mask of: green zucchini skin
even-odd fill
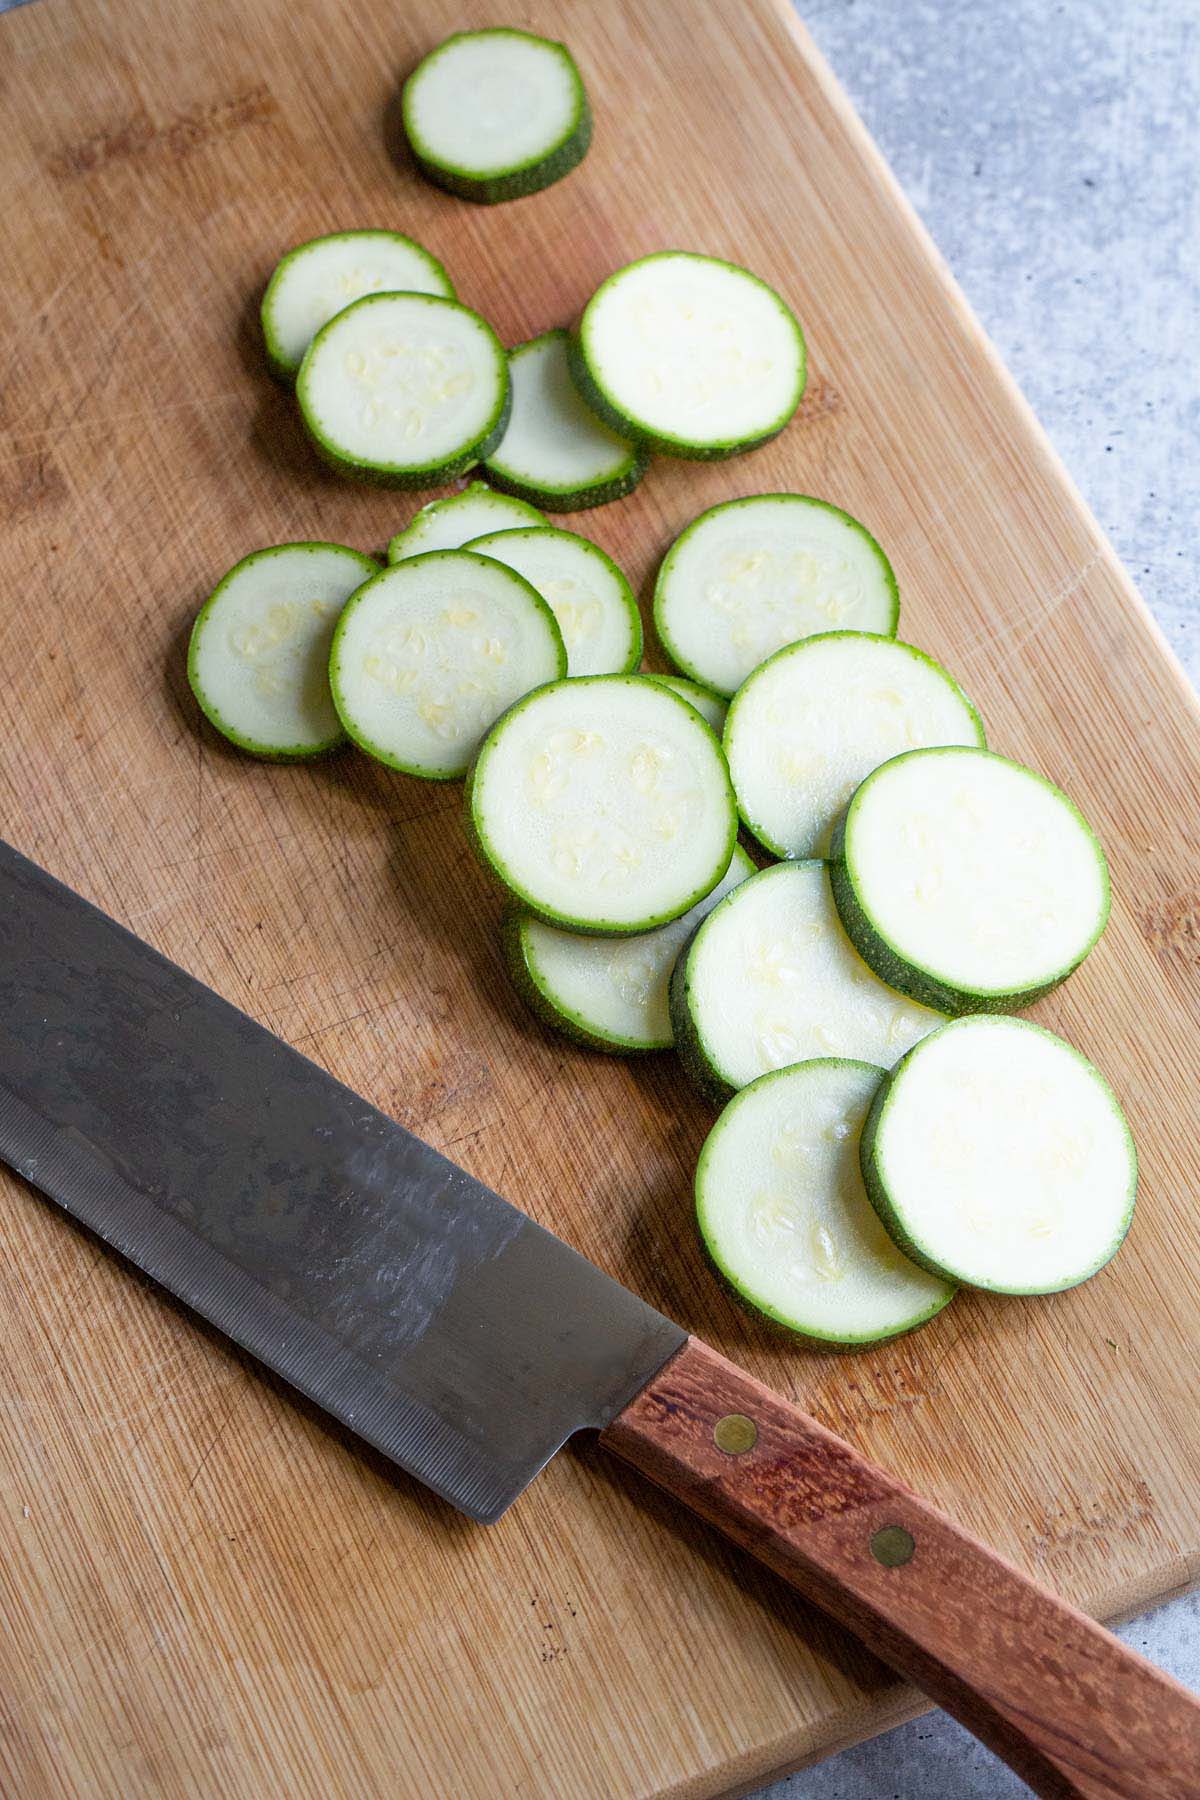
[[[665,1034],[654,1038],[634,1037],[598,1025],[573,1007],[565,1004],[561,993],[554,992],[527,938],[526,926],[537,923],[524,908],[510,904],[502,919],[502,941],[512,982],[535,1015],[547,1026],[585,1047],[616,1056],[638,1056],[671,1050],[674,1046],[669,1020]],[[756,872],[753,862],[740,845],[734,851],[728,871],[715,893],[731,878],[736,886]],[[612,941],[615,948],[640,943],[639,935]],[[683,940],[684,945],[690,941],[694,925]],[[600,945],[606,940],[594,937],[591,942]]]
[[[447,557],[468,558],[481,568],[500,567],[525,591],[526,599],[541,618],[551,638],[556,654],[557,680],[566,678],[566,651],[557,622],[548,604],[535,588],[515,571],[473,553],[458,549],[427,552],[377,570],[375,575],[352,594],[335,627],[330,652],[330,688],[335,708],[342,721],[346,736],[366,755],[401,774],[420,780],[447,782],[469,779],[475,759],[464,772],[463,767],[439,769],[401,758],[366,734],[346,698],[339,674],[339,660],[345,636],[355,610],[379,583],[397,575],[399,571]],[[514,707],[530,696],[528,692],[516,698]]]
[[[649,465],[649,458],[635,450],[624,469],[606,481],[571,489],[551,489],[517,479],[502,472],[491,462],[487,461],[485,471],[489,485],[511,496],[525,501],[548,513],[565,513],[592,509],[618,501],[633,492],[640,483]]]
[[[226,573],[203,604],[194,621],[189,636],[186,669],[189,686],[200,709],[209,723],[228,743],[260,760],[283,764],[311,762],[345,748],[348,740],[344,727],[322,744],[311,746],[295,745],[281,748],[266,745],[241,733],[228,722],[206,693],[199,671],[199,651],[204,630],[215,607],[230,580],[248,564],[263,558],[299,550],[335,550],[359,561],[364,583],[382,571],[380,563],[347,546],[326,541],[306,540],[266,547],[243,558]]]
[[[1105,905],[1096,934],[1077,956],[1046,982],[1002,993],[983,993],[953,985],[898,955],[886,938],[876,928],[859,901],[846,861],[845,844],[848,822],[860,787],[835,825],[831,837],[829,866],[830,884],[838,914],[849,939],[864,962],[886,984],[915,1001],[952,1018],[981,1013],[1005,1015],[1032,1005],[1059,987],[1085,960],[1105,930],[1111,909],[1111,894],[1103,849],[1094,830],[1066,795],[1062,795],[1091,839],[1105,877]],[[901,753],[892,763],[913,757],[939,754],[937,747]],[[1010,760],[981,747],[975,754],[991,756],[1004,763]],[[1031,770],[1024,771],[1033,778],[1051,784]]]
[[[277,289],[292,267],[308,252],[328,242],[389,236],[418,252],[428,264],[433,278],[441,281],[443,298],[457,298],[453,282],[441,261],[417,241],[403,234],[374,229],[363,229],[324,234],[295,246],[281,257],[266,285],[260,306],[260,319],[268,368],[276,380],[289,389],[293,388],[299,364],[283,354],[276,334],[271,305]]]
[[[900,597],[897,579],[889,559],[878,541],[865,525],[842,508],[811,495],[790,492],[768,491],[713,505],[691,519],[670,545],[662,560],[655,581],[652,610],[655,631],[668,661],[680,675],[713,692],[726,702],[731,701],[740,683],[729,688],[713,686],[712,678],[699,669],[677,644],[666,619],[671,581],[678,555],[693,533],[710,522],[713,517],[763,502],[797,502],[831,514],[853,528],[872,553],[884,582],[890,605],[890,617],[886,627],[876,635],[895,637],[899,625]]]
[[[444,508],[450,511],[457,501],[492,495],[494,484],[477,479],[463,490],[426,503],[399,533],[393,535],[379,561],[385,566],[407,559],[409,555],[424,553],[419,547],[422,528],[431,515],[436,515]],[[507,525],[495,525],[492,530],[544,527],[547,523],[540,510],[521,501],[518,507],[511,510],[520,517],[513,517]],[[464,547],[474,540],[469,537],[456,547]],[[411,551],[408,546],[415,540],[419,548]],[[509,501],[520,497],[508,496]],[[507,511],[507,502],[502,504]]]
[[[503,444],[486,463],[485,472],[489,484],[501,491],[550,513],[586,510],[614,502],[626,496],[638,486],[649,464],[649,458],[638,445],[625,439],[626,453],[604,478],[578,483],[541,484],[522,475],[505,462]],[[509,352],[511,372],[524,354],[552,341],[558,344],[565,358],[571,339],[570,331],[555,328],[516,346]],[[514,395],[517,384],[515,373],[513,377]]]
[[[503,436],[511,413],[512,397],[506,353],[490,324],[459,302],[426,295],[410,296],[434,306],[455,307],[472,314],[492,341],[500,392],[496,408],[479,437],[459,453],[421,466],[402,466],[370,462],[350,456],[325,437],[310,416],[306,395],[308,372],[315,354],[322,348],[327,334],[335,330],[350,312],[397,297],[385,291],[363,297],[328,321],[314,336],[297,371],[295,385],[301,420],[319,459],[344,478],[392,489],[418,489],[441,485],[466,474],[497,447]]]
[[[416,165],[428,181],[457,197],[480,205],[491,205],[530,196],[550,186],[570,173],[585,157],[593,136],[593,115],[580,72],[568,48],[560,42],[514,28],[501,27],[482,32],[459,32],[445,39],[413,71],[403,86],[401,108],[404,130]],[[485,177],[437,158],[423,150],[413,122],[413,83],[428,62],[455,43],[478,35],[502,35],[550,46],[559,53],[570,74],[575,98],[574,117],[566,134],[550,151],[509,169]]]
[[[729,706],[722,738],[729,758],[741,711],[753,696],[754,685],[764,671],[785,665],[808,647],[837,642],[870,640],[883,635],[848,630],[815,634],[788,645],[766,657],[736,691]],[[745,828],[769,855],[777,859],[823,857],[826,847],[823,841],[828,825],[805,846],[789,845],[754,817],[735,777],[735,787],[739,795],[739,815]],[[891,638],[888,642],[898,651],[908,656],[914,665],[933,671],[940,676],[963,710],[974,736],[974,748],[986,748],[985,728],[978,708],[946,668],[916,646]]]
[[[727,460],[762,447],[780,435],[790,421],[790,415],[769,431],[750,440],[736,441],[718,446],[686,446],[683,440],[649,432],[615,406],[593,378],[585,360],[577,335],[573,335],[567,352],[572,378],[585,402],[610,428],[640,445],[647,455],[657,454],[677,459],[706,462]]]
[[[697,1234],[705,1263],[717,1279],[719,1285],[741,1312],[766,1329],[774,1340],[802,1345],[806,1348],[833,1356],[848,1356],[882,1347],[912,1333],[938,1316],[955,1297],[953,1292],[921,1314],[891,1332],[859,1338],[823,1336],[795,1325],[765,1305],[750,1298],[718,1261],[701,1230]],[[922,1263],[929,1273],[941,1274]],[[919,1261],[909,1253],[912,1261]]]
[[[581,112],[573,132],[553,153],[522,169],[488,178],[475,178],[424,157],[413,148],[414,159],[419,170],[430,182],[460,199],[483,205],[491,205],[528,197],[556,183],[574,170],[587,154],[593,136],[593,118],[586,95],[582,95]]]
[[[1106,1266],[1124,1243],[1134,1217],[1138,1171],[1137,1148],[1121,1106],[1109,1088],[1113,1106],[1123,1125],[1130,1155],[1132,1178],[1129,1204],[1121,1229],[1107,1250],[1088,1270],[1052,1288],[1024,1289],[977,1281],[949,1271],[912,1238],[892,1200],[877,1159],[877,1142],[885,1111],[897,1082],[921,1046],[916,1044],[885,1076],[869,1108],[860,1139],[860,1166],[868,1199],[892,1241],[909,1259],[935,1276],[980,1291],[1020,1297],[1067,1291],[1084,1283]],[[1073,1047],[1032,1021],[1021,1019],[1013,1022],[1065,1046],[1084,1062],[1088,1061]],[[953,1019],[942,1031],[953,1027]]]
[[[510,977],[521,999],[545,1027],[583,1048],[616,1057],[640,1056],[658,1053],[671,1046],[620,1042],[590,1030],[577,1016],[549,1000],[543,990],[526,951],[521,926],[522,907],[510,906],[505,909],[501,924],[501,943]]]
[[[495,424],[483,439],[457,457],[409,471],[383,468],[363,463],[343,455],[325,440],[304,419],[305,429],[320,461],[339,475],[358,483],[397,490],[418,490],[441,485],[469,473],[500,441],[506,428],[511,407],[511,393],[507,390]]]
[[[542,522],[528,527],[501,527],[469,541],[465,548],[470,548],[483,555],[496,555],[497,560],[505,563],[504,546],[495,541],[506,536],[527,536],[535,532],[541,537],[567,539],[583,547],[586,555],[593,557],[617,588],[629,635],[629,646],[624,663],[619,667],[604,672],[621,675],[632,675],[638,672],[643,652],[643,636],[641,616],[634,593],[623,571],[600,545],[578,534]],[[570,648],[568,644],[568,666],[565,673],[570,675]]]
[[[697,1229],[703,1255],[725,1290],[739,1306],[773,1331],[814,1349],[833,1354],[848,1354],[880,1346],[912,1333],[940,1313],[955,1298],[956,1284],[950,1281],[947,1291],[888,1331],[859,1333],[826,1333],[798,1323],[765,1299],[757,1298],[742,1286],[736,1274],[725,1266],[712,1245],[706,1223],[704,1184],[710,1144],[727,1112],[749,1100],[766,1085],[795,1075],[797,1067],[838,1067],[866,1071],[883,1080],[884,1070],[858,1059],[830,1057],[813,1059],[766,1073],[736,1092],[711,1130],[698,1159],[694,1183]]]
[[[723,794],[728,815],[727,846],[721,873],[701,891],[692,893],[685,904],[669,914],[628,924],[606,920],[585,921],[559,914],[510,881],[499,864],[478,824],[475,791],[481,766],[490,749],[494,735],[507,719],[552,689],[569,687],[577,690],[587,684],[645,683],[644,675],[565,676],[523,695],[497,719],[484,739],[466,774],[464,800],[464,825],[467,839],[479,862],[501,893],[547,925],[583,936],[626,938],[652,931],[680,917],[716,887],[732,859],[738,842],[738,823],[735,800],[727,769],[723,769]],[[695,719],[725,763],[719,739],[702,717],[689,704],[673,694],[674,701]]]
[[[932,1274],[949,1279],[947,1272],[930,1259],[905,1229],[881,1178],[875,1154],[876,1141],[886,1101],[892,1090],[894,1080],[911,1057],[911,1051],[891,1071],[886,1072],[869,1108],[860,1139],[860,1166],[868,1199],[892,1241],[912,1261]]]
[[[703,1097],[717,1107],[723,1107],[740,1090],[721,1075],[708,1058],[693,1020],[688,998],[690,989],[688,965],[691,948],[707,920],[702,920],[682,948],[672,973],[669,990],[669,1006],[676,1051],[688,1077]]]
[[[767,291],[786,314],[795,336],[798,353],[797,383],[786,408],[771,427],[758,435],[719,443],[701,443],[667,433],[653,431],[618,407],[592,372],[584,346],[587,307],[577,329],[571,334],[567,348],[568,367],[580,394],[591,409],[618,434],[642,446],[646,451],[685,460],[720,461],[761,447],[779,435],[791,421],[803,397],[807,379],[807,346],[802,326],[793,311],[767,283],[750,271],[723,258],[705,257],[698,260],[720,264]],[[642,262],[695,253],[664,250],[636,260]],[[631,264],[611,274],[591,298],[590,306],[605,287],[627,271]]]

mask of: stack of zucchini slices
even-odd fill
[[[1137,1158],[1120,1106],[1100,1073],[1061,1038],[1013,1014],[1054,989],[1094,947],[1109,915],[1108,867],[1095,833],[1068,797],[1040,775],[988,749],[979,712],[948,671],[898,634],[899,592],[887,555],[863,524],[827,501],[795,493],[760,493],[708,508],[680,534],[660,564],[652,616],[671,673],[643,673],[641,615],[626,575],[600,546],[550,519],[630,494],[654,455],[713,461],[761,445],[788,424],[805,390],[805,338],[789,306],[763,280],[724,260],[672,250],[641,258],[603,281],[572,331],[550,329],[507,351],[429,251],[398,232],[341,231],[298,246],[278,263],[261,305],[268,363],[295,394],[315,449],[342,474],[403,488],[476,478],[422,507],[388,543],[386,566],[336,543],[290,542],[244,557],[219,584],[195,620],[187,673],[203,711],[234,745],[269,760],[313,758],[347,741],[409,777],[466,781],[466,832],[506,899],[501,931],[514,982],[539,1018],[587,1047],[624,1055],[674,1048],[700,1092],[721,1107],[695,1174],[698,1227],[711,1260],[742,1301],[819,1346],[851,1348],[892,1338],[934,1317],[962,1284],[1006,1294],[1049,1294],[1087,1279],[1113,1255],[1131,1221]],[[528,196],[562,177],[587,152],[592,120],[578,69],[562,44],[498,28],[449,38],[408,79],[402,116],[419,168],[450,193],[487,204]]]

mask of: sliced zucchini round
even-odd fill
[[[333,639],[329,667],[333,700],[347,732],[365,752],[403,773],[444,781],[462,776],[494,720],[529,691],[564,674],[567,655],[553,614],[536,590],[517,573],[492,559],[462,550],[429,552],[395,564],[361,587],[339,621]]]
[[[862,1137],[862,1163],[868,1194],[893,1239],[914,1261],[952,1281],[1009,1294],[1047,1294],[1078,1285],[1107,1263],[1119,1247],[1131,1223],[1137,1180],[1137,1157],[1131,1133],[1116,1097],[1098,1069],[1064,1040],[1026,1020],[978,1014],[951,1022],[914,1047],[879,1090]]]
[[[513,349],[509,359],[513,395],[511,415],[503,440],[486,461],[487,476],[499,487],[554,512],[586,509],[620,499],[637,487],[648,461],[634,444],[614,432],[588,408],[574,384],[568,366],[569,332],[556,328]]]
[[[546,1023],[584,1045],[611,1053],[626,1054],[670,1048],[674,1041],[667,998],[671,973],[680,950],[695,927],[729,891],[756,872],[754,864],[739,845],[722,880],[708,895],[678,919],[643,935],[613,939],[568,932],[547,924],[518,909],[507,914],[504,927],[505,949],[514,983],[534,1012]]]
[[[388,547],[388,562],[393,563],[435,550],[460,548],[486,533],[530,526],[544,526],[549,523],[538,509],[515,497],[495,492],[483,482],[475,480],[461,491],[429,502],[418,511],[405,529],[390,540]]]
[[[268,360],[275,375],[290,383],[314,334],[350,303],[369,293],[384,291],[411,291],[455,299],[455,289],[441,262],[412,238],[386,230],[353,230],[319,237],[297,246],[282,257],[269,280],[261,306],[261,319]]]
[[[344,474],[399,487],[430,486],[456,478],[482,460],[502,438],[511,401],[506,356],[492,328],[480,316],[453,300],[411,293],[369,294],[338,313],[316,333],[303,357],[295,388],[304,423],[321,457]]]
[[[1001,1012],[1028,1005],[1063,981],[1095,945],[1108,918],[1110,894],[1106,859],[1095,833],[1069,798],[1040,774],[983,749],[949,747],[910,751],[875,770],[859,787],[834,835],[833,889],[844,925],[860,954],[881,978],[908,995],[946,1013]]]
[[[686,678],[655,673],[648,677],[669,688],[694,707],[719,737],[723,733],[728,709],[724,699],[697,683]]]
[[[890,1239],[867,1199],[859,1166],[859,1141],[865,1117],[883,1078],[883,1070],[858,1061],[818,1058],[756,1078],[729,1101],[704,1143],[695,1175],[697,1218],[702,1242],[718,1271],[747,1306],[826,1349],[851,1349],[892,1339],[927,1322],[953,1298],[954,1286],[909,1260]]]
[[[864,777],[885,761],[910,749],[951,744],[982,746],[985,741],[980,715],[948,673],[922,651],[892,638],[848,631],[812,636],[778,651],[751,673],[731,702],[724,740],[742,821],[764,847],[779,857],[827,857],[833,827]]]
[[[886,988],[859,958],[843,931],[831,896],[827,866],[815,860],[767,867],[734,891],[704,920],[675,969],[671,987],[671,1011],[677,1047],[688,1073],[705,1094],[722,1100],[768,1071],[816,1057],[850,1058],[888,1067],[943,1021],[939,1015]]]
[[[423,60],[405,82],[401,101],[404,128],[417,163],[428,179],[459,197],[484,204],[527,196],[559,180],[581,161],[590,143],[593,120],[577,65],[564,45],[520,30],[493,28],[451,35]]]
[[[472,540],[470,548],[515,568],[541,593],[556,617],[566,646],[568,659],[569,677],[630,672],[639,664],[643,647],[640,615],[629,582],[609,556],[592,541],[565,530],[535,527],[523,529],[501,529]]]
[[[736,455],[772,438],[790,421],[802,398],[806,374],[805,340],[798,320],[777,293],[761,279],[732,263],[688,252],[668,251],[645,256],[610,275],[588,302],[570,348],[572,375],[589,406],[618,433],[668,456],[707,460]]]
[[[755,667],[785,645],[838,627],[892,637],[898,624],[899,602],[896,580],[884,552],[863,525],[837,507],[811,497],[785,493],[757,495],[714,506],[698,516],[675,541],[661,565],[654,596],[655,627],[670,660],[682,673],[722,694],[731,696]]]
[[[554,683],[514,706],[492,729],[481,749],[466,795],[468,827],[482,859],[516,900],[546,922],[584,933],[623,935],[650,931],[682,915],[712,890],[728,870],[736,838],[736,810],[720,743],[695,710],[659,685],[637,676],[601,676]]]
[[[298,542],[263,549],[242,559],[223,578],[199,612],[190,637],[187,669],[190,686],[207,719],[232,743],[257,756],[279,760],[295,760],[321,755],[344,741],[344,733],[330,693],[328,674],[329,650],[337,620],[351,593],[380,571],[377,564],[353,549],[325,542]]]

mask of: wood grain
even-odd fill
[[[1057,1800],[1192,1800],[1200,1786],[1200,1701],[1085,1615],[1063,1602],[808,1416],[693,1336],[602,1434],[600,1443],[705,1518],[830,1614],[963,1722],[1041,1794]]]
[[[426,187],[389,150],[397,78],[446,31],[495,19],[481,1],[211,0],[48,0],[0,18],[4,202],[0,215],[0,539],[3,835],[239,1004],[1086,1610],[1111,1617],[1192,1583],[1200,1570],[1200,1434],[1193,1374],[1200,1308],[1196,1051],[1200,838],[1197,714],[1179,671],[845,102],[781,4],[526,0],[514,22],[570,39],[596,102],[597,136],[582,170],[528,202],[477,209]],[[922,1333],[874,1353],[822,1360],[737,1313],[705,1269],[690,1227],[691,1171],[710,1118],[667,1056],[627,1065],[577,1051],[533,1026],[509,991],[498,954],[495,901],[461,837],[458,792],[406,781],[349,754],[315,770],[256,766],[201,729],[183,682],[182,640],[200,598],[247,549],[300,536],[378,548],[408,515],[403,498],[345,486],[315,466],[284,393],[266,376],[253,322],[259,289],[282,248],[321,230],[391,225],[425,240],[509,342],[569,319],[613,266],[666,244],[731,255],[792,298],[809,332],[813,379],[800,418],[770,447],[727,465],[656,464],[635,497],[579,519],[644,588],[672,536],[705,504],[751,491],[789,487],[835,500],[870,523],[898,568],[904,633],[947,663],[982,706],[993,743],[1065,784],[1103,831],[1117,891],[1112,927],[1083,970],[1035,1013],[1099,1061],[1127,1103],[1142,1152],[1143,1190],[1129,1244],[1095,1283],[1039,1303],[965,1296]],[[13,1181],[1,1189],[0,1786],[24,1796],[546,1796],[714,1796],[908,1716],[921,1702],[782,1584],[588,1445],[560,1457],[497,1529],[477,1531],[343,1442]]]

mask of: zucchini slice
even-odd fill
[[[844,925],[862,957],[884,981],[924,1003],[947,1013],[1003,1012],[1027,1005],[1062,982],[1094,947],[1108,918],[1110,894],[1106,859],[1096,835],[1070,799],[1040,774],[984,749],[949,747],[910,751],[875,770],[858,788],[834,837],[833,889]]]
[[[319,237],[297,246],[282,257],[269,280],[261,305],[261,322],[271,372],[290,383],[314,334],[330,319],[355,300],[375,291],[412,291],[455,299],[455,289],[442,264],[419,243],[401,234],[384,230],[353,230]]]
[[[807,496],[783,493],[757,495],[715,506],[697,516],[675,541],[660,567],[654,598],[655,628],[671,662],[685,675],[729,697],[762,661],[789,643],[839,627],[892,637],[898,624],[899,600],[895,577],[883,551],[864,526],[837,507]]]
[[[462,776],[495,719],[530,690],[564,675],[567,655],[553,614],[536,590],[512,569],[466,550],[429,552],[395,564],[361,587],[342,615],[333,638],[329,668],[334,704],[350,737],[371,756],[407,774],[440,781]]]
[[[402,102],[403,125],[417,164],[431,181],[463,199],[489,204],[526,196],[557,182],[582,160],[590,142],[593,121],[579,70],[565,45],[520,30],[493,28],[451,35],[423,60],[404,83]]]
[[[927,1322],[954,1297],[952,1285],[909,1260],[890,1239],[868,1201],[859,1165],[859,1140],[865,1118],[884,1072],[860,1061],[818,1058],[759,1077],[730,1100],[704,1143],[696,1173],[697,1222],[706,1252],[736,1295],[752,1309],[826,1349],[851,1349],[892,1339]]]
[[[724,699],[697,683],[686,678],[655,673],[648,677],[669,688],[695,708],[719,737],[723,733],[728,709]]]
[[[532,527],[524,529],[501,529],[472,540],[470,549],[498,560],[520,572],[546,600],[557,619],[567,650],[567,674],[572,677],[632,672],[641,660],[642,646],[641,618],[628,580],[601,547],[576,534],[561,529]]]
[[[671,989],[671,1011],[677,1046],[688,1073],[705,1094],[722,1100],[768,1071],[816,1057],[851,1058],[887,1068],[944,1020],[883,985],[857,955],[841,927],[832,897],[827,866],[815,860],[767,867],[735,890],[704,920],[675,968]]]
[[[798,320],[777,293],[761,279],[732,263],[688,252],[668,251],[645,256],[610,275],[588,302],[570,349],[572,374],[586,402],[617,432],[665,455],[704,460],[723,458],[753,448],[778,434],[793,416],[803,395],[806,376],[805,340]]]
[[[1116,1097],[1099,1071],[1067,1042],[1027,1020],[978,1014],[951,1022],[914,1047],[879,1090],[862,1138],[862,1165],[869,1196],[893,1239],[913,1260],[953,1281],[1008,1294],[1048,1294],[1077,1285],[1099,1270],[1117,1251],[1131,1223],[1137,1180],[1137,1157],[1131,1133]]]
[[[875,767],[908,750],[936,745],[983,746],[985,739],[979,713],[946,671],[924,653],[898,640],[853,631],[816,635],[778,651],[748,677],[731,702],[724,740],[742,821],[762,845],[778,857],[827,857],[832,829],[859,784]]]
[[[466,472],[486,456],[502,437],[511,400],[506,356],[492,328],[480,316],[456,301],[412,293],[369,294],[340,311],[317,332],[304,355],[295,388],[303,421],[321,456],[341,473],[399,487],[438,485]]]
[[[738,821],[725,760],[714,734],[694,709],[658,684],[637,676],[600,676],[554,683],[515,705],[493,728],[481,748],[467,793],[468,827],[481,858],[515,899],[546,922],[588,934],[624,935],[649,931],[679,917],[707,895],[726,874],[734,848]]]
[[[632,442],[618,435],[588,408],[572,381],[568,363],[569,332],[557,328],[511,350],[509,361],[513,395],[511,416],[503,439],[486,461],[486,471],[495,485],[553,512],[587,509],[617,500],[637,487],[648,461]]]
[[[647,934],[615,939],[566,932],[517,909],[507,916],[504,927],[505,949],[514,983],[534,1012],[549,1025],[586,1046],[618,1055],[671,1048],[674,1041],[667,998],[671,973],[679,953],[693,929],[728,892],[755,872],[754,864],[739,845],[720,884],[681,917]]]
[[[420,509],[405,529],[390,540],[388,547],[388,562],[394,563],[428,551],[460,548],[483,534],[522,527],[548,525],[545,517],[536,508],[517,498],[495,492],[483,482],[475,480],[460,492],[431,501]]]
[[[339,614],[352,593],[380,570],[377,564],[353,549],[325,542],[298,542],[263,549],[245,557],[226,574],[200,610],[191,632],[187,669],[189,683],[202,710],[216,729],[239,748],[266,759],[297,760],[324,754],[344,741],[344,732],[331,697],[328,676],[329,648]]]

